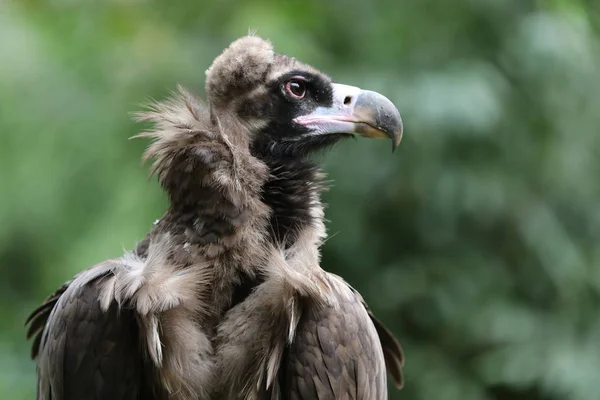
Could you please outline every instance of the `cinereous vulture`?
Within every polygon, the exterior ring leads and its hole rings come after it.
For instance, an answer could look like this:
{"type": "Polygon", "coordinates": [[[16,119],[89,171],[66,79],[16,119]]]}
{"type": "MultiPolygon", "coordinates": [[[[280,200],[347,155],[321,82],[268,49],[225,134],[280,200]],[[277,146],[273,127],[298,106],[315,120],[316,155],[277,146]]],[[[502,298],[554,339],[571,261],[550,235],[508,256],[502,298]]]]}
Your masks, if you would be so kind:
{"type": "Polygon", "coordinates": [[[50,296],[29,317],[28,337],[34,337],[31,356],[37,360],[37,398],[41,400],[228,399],[387,399],[386,366],[397,387],[402,387],[403,353],[392,334],[373,315],[360,295],[339,277],[321,270],[319,249],[326,236],[320,195],[326,184],[311,155],[351,136],[390,138],[395,149],[402,137],[402,122],[396,107],[381,94],[337,83],[323,73],[288,56],[275,53],[270,42],[250,34],[232,43],[206,71],[206,103],[182,87],[168,100],[154,104],[137,118],[150,123],[151,129],[136,136],[153,139],[145,154],[168,197],[169,208],[135,249],[115,259],[106,260],[79,273],[50,296]]]}

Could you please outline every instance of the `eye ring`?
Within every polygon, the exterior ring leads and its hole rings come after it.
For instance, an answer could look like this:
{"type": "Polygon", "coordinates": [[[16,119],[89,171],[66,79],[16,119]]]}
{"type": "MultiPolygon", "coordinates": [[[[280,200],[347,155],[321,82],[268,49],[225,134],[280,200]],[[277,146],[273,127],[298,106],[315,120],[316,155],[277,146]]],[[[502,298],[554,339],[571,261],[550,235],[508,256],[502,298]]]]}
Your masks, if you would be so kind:
{"type": "Polygon", "coordinates": [[[305,81],[297,78],[293,78],[285,83],[285,89],[288,94],[293,98],[299,100],[305,97],[307,89],[305,81]]]}

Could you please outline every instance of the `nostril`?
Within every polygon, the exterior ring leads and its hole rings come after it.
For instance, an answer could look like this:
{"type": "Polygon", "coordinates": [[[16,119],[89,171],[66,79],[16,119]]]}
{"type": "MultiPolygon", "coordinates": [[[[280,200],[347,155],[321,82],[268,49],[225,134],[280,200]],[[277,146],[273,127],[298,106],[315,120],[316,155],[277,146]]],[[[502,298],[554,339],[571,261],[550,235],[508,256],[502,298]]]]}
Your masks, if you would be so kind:
{"type": "Polygon", "coordinates": [[[352,97],[350,96],[346,96],[344,100],[344,105],[349,105],[351,103],[352,99],[352,97]]]}

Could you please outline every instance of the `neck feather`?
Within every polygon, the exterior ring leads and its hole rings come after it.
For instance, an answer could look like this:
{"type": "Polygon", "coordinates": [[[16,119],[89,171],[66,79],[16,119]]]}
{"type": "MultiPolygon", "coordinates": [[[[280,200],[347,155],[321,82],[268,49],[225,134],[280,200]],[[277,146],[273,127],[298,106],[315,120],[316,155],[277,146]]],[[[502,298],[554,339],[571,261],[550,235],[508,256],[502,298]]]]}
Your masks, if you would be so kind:
{"type": "Polygon", "coordinates": [[[269,224],[271,239],[274,242],[288,247],[297,240],[300,233],[303,229],[316,226],[322,224],[322,206],[320,202],[320,194],[325,188],[323,181],[324,175],[315,164],[307,160],[292,158],[286,159],[268,160],[266,163],[270,170],[271,177],[263,187],[262,198],[264,202],[271,210],[269,224]]]}

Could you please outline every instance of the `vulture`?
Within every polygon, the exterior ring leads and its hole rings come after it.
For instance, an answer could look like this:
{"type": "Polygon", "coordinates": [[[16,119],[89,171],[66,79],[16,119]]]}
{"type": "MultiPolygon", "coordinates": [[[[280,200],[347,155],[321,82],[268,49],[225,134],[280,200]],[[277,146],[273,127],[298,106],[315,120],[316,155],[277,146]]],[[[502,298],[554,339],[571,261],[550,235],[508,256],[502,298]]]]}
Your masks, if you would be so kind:
{"type": "Polygon", "coordinates": [[[403,125],[398,110],[384,95],[331,81],[331,77],[289,56],[275,52],[270,42],[252,34],[233,41],[206,70],[205,101],[180,86],[169,99],[153,103],[136,117],[150,128],[135,136],[151,139],[143,158],[152,161],[152,169],[168,198],[168,209],[133,250],[83,270],[46,299],[28,318],[27,338],[33,338],[32,357],[37,363],[37,400],[69,400],[314,399],[387,399],[387,373],[399,389],[402,385],[403,352],[395,337],[371,312],[361,295],[340,277],[324,271],[320,265],[320,248],[326,237],[321,192],[327,188],[323,173],[311,157],[348,137],[391,138],[394,150],[402,139],[403,125]]]}

